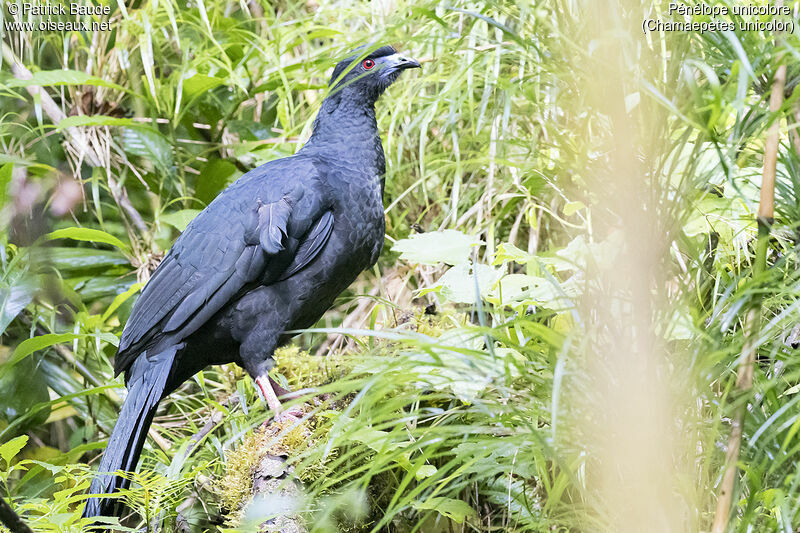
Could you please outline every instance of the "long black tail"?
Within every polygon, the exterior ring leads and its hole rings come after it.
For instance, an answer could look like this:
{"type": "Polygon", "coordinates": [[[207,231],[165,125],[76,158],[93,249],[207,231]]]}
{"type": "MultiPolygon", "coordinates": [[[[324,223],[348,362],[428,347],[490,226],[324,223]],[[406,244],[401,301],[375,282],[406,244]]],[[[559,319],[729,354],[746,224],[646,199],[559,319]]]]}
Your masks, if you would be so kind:
{"type": "MultiPolygon", "coordinates": [[[[113,493],[130,485],[130,481],[113,473],[120,470],[132,473],[135,469],[159,402],[164,395],[166,383],[172,368],[177,348],[171,348],[152,357],[143,352],[131,366],[127,395],[98,469],[98,473],[91,484],[90,495],[113,493]]],[[[82,517],[109,516],[118,516],[121,510],[121,504],[115,500],[97,497],[88,499],[82,517]]]]}

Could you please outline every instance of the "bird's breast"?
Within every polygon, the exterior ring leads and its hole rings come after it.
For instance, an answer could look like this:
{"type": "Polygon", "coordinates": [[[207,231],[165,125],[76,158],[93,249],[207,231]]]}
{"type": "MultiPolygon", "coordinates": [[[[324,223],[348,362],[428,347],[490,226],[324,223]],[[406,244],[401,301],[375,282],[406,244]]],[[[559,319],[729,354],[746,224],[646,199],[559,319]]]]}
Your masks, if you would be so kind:
{"type": "Polygon", "coordinates": [[[346,257],[350,256],[349,261],[357,262],[361,269],[367,268],[372,265],[377,258],[376,253],[380,251],[380,246],[383,242],[385,225],[380,181],[377,175],[372,175],[366,183],[356,184],[349,184],[347,194],[342,196],[335,207],[334,216],[335,221],[334,231],[349,252],[342,254],[346,257]]]}

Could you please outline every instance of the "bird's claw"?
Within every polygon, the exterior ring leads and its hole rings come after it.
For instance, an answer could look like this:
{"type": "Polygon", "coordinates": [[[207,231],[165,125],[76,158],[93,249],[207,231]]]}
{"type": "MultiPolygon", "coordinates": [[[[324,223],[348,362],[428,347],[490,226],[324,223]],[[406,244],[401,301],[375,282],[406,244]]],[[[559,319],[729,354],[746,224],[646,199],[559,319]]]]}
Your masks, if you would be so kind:
{"type": "Polygon", "coordinates": [[[295,422],[301,421],[305,413],[300,407],[291,407],[280,412],[275,415],[272,420],[276,423],[295,422]]]}

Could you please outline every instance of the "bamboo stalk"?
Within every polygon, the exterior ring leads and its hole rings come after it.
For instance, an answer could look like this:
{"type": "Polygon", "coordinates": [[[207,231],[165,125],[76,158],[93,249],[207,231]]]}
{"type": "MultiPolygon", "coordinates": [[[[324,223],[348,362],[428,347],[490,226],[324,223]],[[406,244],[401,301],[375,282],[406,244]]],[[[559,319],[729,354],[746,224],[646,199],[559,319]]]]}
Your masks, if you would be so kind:
{"type": "MultiPolygon", "coordinates": [[[[753,276],[756,280],[766,269],[766,260],[770,231],[774,215],[774,193],[779,139],[780,117],[775,117],[769,129],[765,146],[764,161],[758,216],[758,237],[755,260],[753,267],[753,276]]],[[[712,533],[724,533],[727,529],[730,515],[732,498],[737,477],[737,464],[741,445],[746,402],[740,402],[735,411],[725,461],[723,478],[720,487],[712,533]]],[[[735,390],[737,398],[743,398],[752,387],[756,352],[758,348],[757,338],[761,320],[761,299],[756,297],[746,315],[744,331],[745,339],[739,364],[735,390]]],[[[779,65],[774,77],[769,104],[770,113],[777,113],[782,105],[787,70],[786,65],[779,65]]]]}

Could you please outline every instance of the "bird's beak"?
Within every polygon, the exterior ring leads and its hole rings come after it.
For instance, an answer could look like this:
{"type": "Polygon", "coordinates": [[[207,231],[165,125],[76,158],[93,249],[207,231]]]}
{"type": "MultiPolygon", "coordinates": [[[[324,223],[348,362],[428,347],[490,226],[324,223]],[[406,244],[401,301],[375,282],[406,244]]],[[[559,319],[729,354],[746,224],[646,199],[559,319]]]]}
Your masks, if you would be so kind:
{"type": "Polygon", "coordinates": [[[397,53],[385,57],[385,62],[387,70],[392,71],[413,68],[421,68],[420,62],[397,53]]]}

